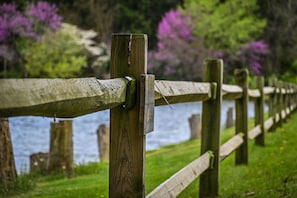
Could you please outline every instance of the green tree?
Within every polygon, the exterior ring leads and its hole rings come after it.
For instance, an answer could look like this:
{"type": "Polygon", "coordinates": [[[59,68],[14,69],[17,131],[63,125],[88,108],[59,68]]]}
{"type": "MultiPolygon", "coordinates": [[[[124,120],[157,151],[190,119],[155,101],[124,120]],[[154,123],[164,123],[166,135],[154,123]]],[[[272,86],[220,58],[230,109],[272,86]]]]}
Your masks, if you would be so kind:
{"type": "Polygon", "coordinates": [[[217,0],[185,0],[184,9],[185,13],[192,17],[195,24],[194,34],[204,37],[208,47],[221,50],[228,50],[237,49],[247,42],[258,39],[263,32],[266,22],[264,19],[260,19],[257,13],[258,9],[257,0],[227,0],[223,1],[217,0]]]}
{"type": "Polygon", "coordinates": [[[79,0],[73,1],[65,0],[59,1],[55,0],[59,7],[60,13],[64,18],[64,21],[68,23],[76,25],[83,29],[90,29],[94,30],[98,34],[97,39],[100,42],[107,42],[110,40],[113,29],[112,31],[114,21],[115,13],[117,13],[117,7],[114,1],[102,0],[79,0]]]}
{"type": "Polygon", "coordinates": [[[287,73],[285,76],[290,73],[293,77],[297,75],[296,65],[297,35],[297,1],[291,1],[269,0],[262,0],[258,2],[260,7],[262,17],[266,18],[267,22],[267,25],[265,29],[263,38],[270,47],[271,54],[268,58],[267,63],[266,73],[269,74],[273,73],[277,75],[287,73]]]}
{"type": "Polygon", "coordinates": [[[119,9],[116,15],[114,23],[114,29],[116,32],[143,33],[147,34],[149,38],[149,48],[155,48],[157,41],[157,31],[158,25],[161,20],[163,15],[171,9],[175,9],[178,6],[183,4],[183,0],[141,0],[137,1],[131,0],[116,0],[119,9]]]}
{"type": "Polygon", "coordinates": [[[63,31],[50,32],[42,38],[41,42],[27,43],[23,50],[25,62],[25,68],[28,73],[29,77],[60,77],[64,78],[77,76],[82,68],[82,67],[86,65],[86,57],[82,54],[83,48],[74,41],[73,35],[69,32],[61,30],[63,31]]]}

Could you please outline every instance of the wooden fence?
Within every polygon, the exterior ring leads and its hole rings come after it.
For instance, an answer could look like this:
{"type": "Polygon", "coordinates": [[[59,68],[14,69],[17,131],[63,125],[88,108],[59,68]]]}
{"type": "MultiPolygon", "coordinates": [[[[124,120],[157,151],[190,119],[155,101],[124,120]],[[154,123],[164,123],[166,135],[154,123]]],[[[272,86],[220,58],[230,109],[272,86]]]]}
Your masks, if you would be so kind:
{"type": "Polygon", "coordinates": [[[94,78],[68,79],[0,79],[0,117],[32,115],[55,117],[74,117],[110,108],[110,158],[109,181],[109,197],[145,197],[145,146],[146,134],[153,131],[154,106],[197,101],[203,101],[202,121],[201,156],[186,166],[152,191],[147,197],[175,197],[195,179],[200,176],[200,197],[217,197],[219,190],[219,164],[234,151],[236,152],[236,164],[248,164],[248,139],[255,139],[256,145],[265,146],[265,132],[282,123],[296,107],[296,98],[297,89],[296,85],[281,82],[276,80],[272,80],[270,86],[264,87],[264,77],[256,77],[256,89],[249,89],[248,82],[248,70],[236,70],[235,74],[237,81],[237,85],[223,85],[223,60],[205,60],[203,68],[203,82],[191,82],[155,80],[153,75],[147,74],[147,36],[142,34],[114,34],[112,38],[111,61],[111,80],[101,80],[94,78]],[[220,146],[220,134],[221,126],[220,122],[222,99],[234,100],[236,110],[235,135],[224,144],[220,146]],[[248,132],[248,100],[253,100],[255,104],[255,127],[248,132]],[[264,99],[269,100],[269,119],[264,120],[264,99]]]}

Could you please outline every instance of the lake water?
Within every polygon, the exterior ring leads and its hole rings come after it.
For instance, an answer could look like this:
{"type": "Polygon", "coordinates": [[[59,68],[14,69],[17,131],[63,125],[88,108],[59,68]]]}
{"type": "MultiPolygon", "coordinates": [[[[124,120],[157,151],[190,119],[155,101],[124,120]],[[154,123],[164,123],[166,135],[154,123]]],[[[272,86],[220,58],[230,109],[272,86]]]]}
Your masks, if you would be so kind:
{"type": "MultiPolygon", "coordinates": [[[[186,103],[155,107],[154,131],[147,135],[146,146],[147,150],[157,149],[161,146],[169,144],[177,143],[188,140],[190,136],[190,131],[188,119],[192,114],[201,113],[202,105],[201,101],[194,103],[186,103]]],[[[16,164],[18,171],[28,171],[29,167],[29,158],[30,154],[40,152],[48,152],[49,148],[50,126],[50,122],[54,122],[53,118],[30,116],[23,117],[16,117],[10,118],[10,128],[16,164]]],[[[74,159],[76,164],[86,163],[92,161],[98,161],[98,150],[96,130],[100,124],[109,124],[109,110],[106,110],[73,119],[73,131],[74,159]]],[[[223,127],[226,120],[226,113],[229,107],[234,107],[234,101],[224,101],[222,107],[221,123],[223,127]]],[[[249,117],[253,117],[253,103],[249,103],[249,117]]]]}

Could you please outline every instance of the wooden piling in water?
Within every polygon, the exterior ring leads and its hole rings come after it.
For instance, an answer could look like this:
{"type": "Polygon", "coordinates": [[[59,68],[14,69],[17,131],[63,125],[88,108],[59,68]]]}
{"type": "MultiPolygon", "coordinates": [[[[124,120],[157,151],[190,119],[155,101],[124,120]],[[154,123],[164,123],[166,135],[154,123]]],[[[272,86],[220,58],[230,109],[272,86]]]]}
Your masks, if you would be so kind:
{"type": "Polygon", "coordinates": [[[190,140],[192,140],[196,139],[201,138],[201,115],[199,114],[194,114],[187,120],[189,121],[190,129],[190,140]]]}
{"type": "Polygon", "coordinates": [[[109,126],[108,126],[105,124],[101,124],[98,128],[96,132],[97,132],[98,150],[99,154],[100,162],[109,162],[109,150],[110,133],[109,126]]]}
{"type": "Polygon", "coordinates": [[[56,123],[54,122],[51,123],[50,136],[50,147],[49,151],[48,168],[48,173],[54,173],[59,172],[66,173],[69,178],[72,175],[73,171],[73,141],[72,137],[73,135],[72,124],[72,120],[64,120],[56,123]]]}

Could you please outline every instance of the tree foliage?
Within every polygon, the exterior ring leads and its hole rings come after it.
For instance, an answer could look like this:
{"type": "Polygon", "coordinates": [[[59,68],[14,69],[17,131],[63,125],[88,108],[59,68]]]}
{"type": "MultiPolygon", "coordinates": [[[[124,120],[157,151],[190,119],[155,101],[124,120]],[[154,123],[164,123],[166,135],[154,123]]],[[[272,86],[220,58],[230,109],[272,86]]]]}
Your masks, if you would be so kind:
{"type": "Polygon", "coordinates": [[[86,57],[80,53],[83,51],[82,46],[78,45],[75,41],[72,34],[69,32],[61,30],[63,31],[52,32],[48,32],[45,36],[43,36],[40,42],[36,42],[29,44],[23,49],[24,57],[26,61],[25,66],[26,70],[28,73],[29,77],[51,77],[49,78],[58,77],[65,78],[78,76],[78,74],[82,67],[86,65],[86,57]]]}
{"type": "Polygon", "coordinates": [[[137,1],[131,0],[116,0],[119,9],[115,19],[114,28],[116,32],[141,33],[146,33],[150,39],[149,45],[150,49],[155,48],[157,41],[157,31],[158,25],[161,20],[163,15],[170,10],[175,8],[183,3],[183,0],[141,0],[137,1]]]}
{"type": "Polygon", "coordinates": [[[11,73],[14,76],[20,76],[23,72],[21,68],[24,61],[23,56],[21,50],[26,43],[37,41],[49,30],[55,30],[59,28],[61,21],[61,17],[57,13],[57,9],[55,5],[52,5],[45,2],[39,2],[37,3],[30,3],[24,11],[20,10],[15,3],[4,3],[0,5],[0,60],[2,60],[4,66],[0,74],[2,76],[10,76],[11,73]]]}
{"type": "Polygon", "coordinates": [[[266,20],[260,19],[257,15],[258,7],[257,0],[227,0],[223,2],[219,0],[185,0],[185,13],[193,18],[193,22],[195,25],[194,34],[199,35],[205,38],[207,46],[211,48],[223,50],[235,49],[252,40],[254,40],[261,35],[266,24],[266,20]]]}
{"type": "Polygon", "coordinates": [[[262,0],[258,2],[260,6],[262,15],[267,21],[267,25],[264,32],[263,37],[265,41],[270,47],[271,52],[267,60],[266,65],[266,74],[271,74],[273,73],[278,75],[280,74],[287,73],[286,75],[291,72],[288,71],[292,69],[291,73],[292,77],[297,75],[295,68],[294,63],[296,59],[297,43],[297,1],[290,1],[268,0],[262,0]]]}
{"type": "Polygon", "coordinates": [[[4,77],[19,77],[23,76],[36,77],[74,77],[80,71],[82,67],[86,65],[86,58],[82,48],[77,42],[73,32],[65,31],[64,27],[61,30],[61,24],[62,20],[61,16],[57,14],[58,8],[54,5],[43,1],[39,1],[35,3],[30,3],[23,9],[18,9],[16,4],[12,3],[3,3],[0,7],[0,57],[4,64],[1,74],[4,77]]]}
{"type": "Polygon", "coordinates": [[[77,0],[73,1],[65,0],[47,0],[54,3],[59,7],[59,13],[63,16],[64,22],[72,24],[77,26],[83,29],[91,29],[97,32],[97,40],[100,42],[106,42],[110,40],[110,35],[112,34],[113,30],[114,19],[118,11],[118,7],[114,1],[110,0],[109,1],[105,0],[77,0]]]}
{"type": "Polygon", "coordinates": [[[159,24],[158,29],[158,48],[156,52],[150,52],[149,65],[151,70],[158,75],[166,78],[171,77],[177,79],[192,80],[196,80],[201,78],[203,60],[208,57],[217,58],[222,58],[226,65],[225,69],[226,73],[233,75],[234,68],[243,67],[248,67],[252,74],[260,74],[263,70],[263,59],[269,52],[268,47],[265,42],[255,40],[260,36],[266,21],[257,18],[254,12],[257,7],[256,1],[250,1],[236,0],[238,5],[233,4],[231,0],[222,2],[218,0],[209,1],[205,0],[196,1],[186,0],[184,7],[177,10],[172,10],[166,13],[159,24]],[[253,24],[253,27],[245,27],[250,25],[253,24]],[[248,12],[245,10],[251,8],[248,12]]]}
{"type": "Polygon", "coordinates": [[[151,51],[149,54],[149,70],[154,73],[157,77],[161,78],[172,79],[195,80],[201,79],[202,69],[202,65],[203,59],[213,53],[211,50],[207,49],[204,45],[203,38],[198,36],[193,35],[193,27],[191,23],[191,18],[183,15],[179,10],[171,10],[165,14],[159,24],[157,38],[158,36],[158,47],[156,51],[151,51]]]}

